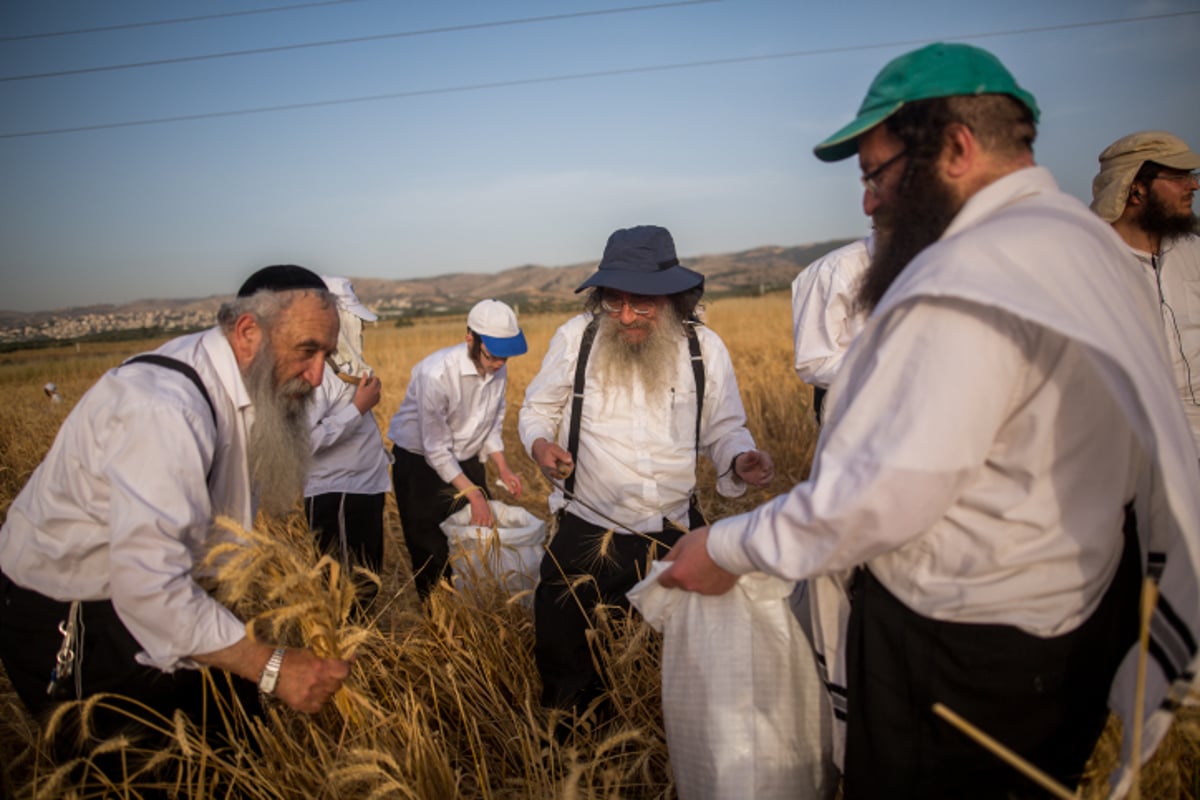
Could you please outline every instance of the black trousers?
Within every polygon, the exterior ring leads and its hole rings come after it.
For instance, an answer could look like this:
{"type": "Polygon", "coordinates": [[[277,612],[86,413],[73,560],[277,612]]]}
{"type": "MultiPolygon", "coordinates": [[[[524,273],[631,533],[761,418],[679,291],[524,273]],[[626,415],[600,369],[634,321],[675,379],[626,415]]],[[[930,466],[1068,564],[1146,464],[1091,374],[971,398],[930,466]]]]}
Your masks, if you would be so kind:
{"type": "MultiPolygon", "coordinates": [[[[83,624],[82,661],[78,669],[80,700],[102,692],[122,695],[107,702],[121,710],[97,707],[89,718],[92,745],[123,732],[154,742],[157,735],[137,719],[146,715],[136,703],[144,704],[170,719],[176,709],[181,709],[198,724],[207,715],[210,741],[219,745],[225,732],[214,730],[221,725],[213,690],[227,701],[232,691],[250,715],[262,713],[257,688],[252,682],[215,670],[213,686],[205,687],[203,671],[181,668],[170,674],[137,663],[134,657],[142,649],[118,617],[110,601],[82,602],[81,619],[83,624]]],[[[0,660],[21,701],[34,717],[44,721],[62,702],[77,699],[75,678],[63,682],[54,697],[46,693],[62,638],[57,626],[68,619],[70,605],[20,587],[0,572],[0,660]]],[[[61,760],[78,754],[73,741],[76,723],[66,718],[64,734],[56,738],[56,754],[61,760]]],[[[101,769],[119,769],[118,758],[101,769]]]]}
{"type": "MultiPolygon", "coordinates": [[[[617,533],[613,536],[608,553],[601,557],[597,549],[607,530],[566,513],[560,513],[557,531],[540,565],[540,581],[535,593],[535,659],[543,684],[542,705],[582,712],[592,700],[604,692],[603,678],[595,668],[586,632],[593,624],[593,609],[600,603],[628,611],[629,604],[625,595],[644,575],[650,561],[667,553],[684,533],[664,525],[664,531],[639,535],[617,533]],[[590,576],[593,580],[577,581],[580,576],[590,576]]],[[[702,516],[693,507],[689,526],[694,528],[704,525],[702,516]]]]}
{"type": "Polygon", "coordinates": [[[1047,797],[1045,792],[931,711],[932,704],[939,701],[1071,789],[1075,786],[1108,718],[1107,696],[1116,668],[1137,637],[1141,573],[1131,509],[1127,509],[1125,550],[1118,571],[1096,610],[1079,628],[1051,639],[1033,636],[1011,626],[942,622],[914,613],[884,588],[869,570],[860,570],[854,582],[848,641],[848,718],[844,795],[847,800],[866,798],[1008,798],[1047,797]]]}
{"type": "MultiPolygon", "coordinates": [[[[447,539],[439,524],[458,507],[467,502],[464,498],[456,504],[453,499],[457,490],[438,476],[422,456],[394,445],[393,450],[394,460],[392,471],[393,484],[404,538],[411,560],[416,588],[420,597],[424,600],[443,577],[449,578],[452,572],[448,562],[449,549],[447,539]]],[[[475,457],[458,463],[464,474],[487,495],[485,465],[475,457]]]]}
{"type": "MultiPolygon", "coordinates": [[[[361,565],[381,576],[383,571],[384,543],[383,516],[386,493],[360,494],[337,492],[305,497],[305,509],[309,527],[316,532],[321,550],[335,557],[345,566],[361,565]]],[[[358,598],[361,605],[368,605],[378,591],[375,585],[365,582],[359,586],[358,598]]]]}
{"type": "Polygon", "coordinates": [[[812,387],[813,394],[812,405],[816,422],[820,425],[823,421],[823,408],[827,389],[814,385],[812,387]]]}

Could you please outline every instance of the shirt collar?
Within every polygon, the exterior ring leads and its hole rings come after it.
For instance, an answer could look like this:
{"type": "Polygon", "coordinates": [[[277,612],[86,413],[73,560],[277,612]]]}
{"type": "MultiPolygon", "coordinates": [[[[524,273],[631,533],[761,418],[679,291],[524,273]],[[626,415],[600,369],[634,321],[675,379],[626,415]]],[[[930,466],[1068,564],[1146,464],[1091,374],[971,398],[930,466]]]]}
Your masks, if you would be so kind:
{"type": "Polygon", "coordinates": [[[480,380],[485,384],[491,381],[498,372],[487,375],[481,375],[476,365],[470,356],[468,344],[465,341],[457,346],[457,360],[461,376],[464,377],[473,377],[480,380]]]}
{"type": "Polygon", "coordinates": [[[220,327],[215,327],[205,332],[202,338],[202,346],[208,355],[221,384],[234,403],[237,409],[242,410],[252,404],[231,346],[220,327]]]}

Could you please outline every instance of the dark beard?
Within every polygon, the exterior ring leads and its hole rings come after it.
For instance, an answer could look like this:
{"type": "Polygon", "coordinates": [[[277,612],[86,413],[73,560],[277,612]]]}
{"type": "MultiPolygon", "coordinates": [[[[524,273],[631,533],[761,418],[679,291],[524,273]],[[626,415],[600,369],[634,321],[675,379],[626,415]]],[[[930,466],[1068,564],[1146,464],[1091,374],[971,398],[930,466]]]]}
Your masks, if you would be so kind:
{"type": "Polygon", "coordinates": [[[1197,218],[1195,214],[1174,214],[1169,212],[1156,193],[1152,190],[1146,193],[1146,198],[1138,224],[1148,234],[1159,237],[1163,241],[1195,233],[1198,229],[1197,218]]]}
{"type": "Polygon", "coordinates": [[[308,420],[308,409],[312,387],[302,378],[294,378],[280,386],[276,385],[274,358],[268,343],[264,341],[263,346],[242,375],[254,409],[254,422],[249,434],[248,456],[251,481],[261,509],[272,515],[282,516],[292,510],[303,488],[311,463],[311,432],[308,420]]]}
{"type": "Polygon", "coordinates": [[[933,165],[917,162],[904,175],[894,201],[876,210],[875,221],[877,231],[874,256],[858,287],[855,305],[864,313],[872,311],[895,280],[916,256],[941,236],[961,207],[947,186],[937,176],[933,165]]]}

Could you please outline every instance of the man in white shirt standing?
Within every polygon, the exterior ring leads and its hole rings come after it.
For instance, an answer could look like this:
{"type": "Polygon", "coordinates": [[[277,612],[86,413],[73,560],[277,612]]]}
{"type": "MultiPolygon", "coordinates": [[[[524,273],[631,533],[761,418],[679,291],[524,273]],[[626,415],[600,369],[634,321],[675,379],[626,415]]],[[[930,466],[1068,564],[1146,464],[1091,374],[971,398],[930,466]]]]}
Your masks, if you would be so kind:
{"type": "MultiPolygon", "coordinates": [[[[299,710],[315,713],[348,676],[349,663],[247,639],[244,623],[202,589],[192,575],[208,544],[214,516],[229,515],[247,528],[253,523],[256,504],[271,513],[287,513],[298,500],[309,461],[310,444],[305,405],[336,342],[338,324],[332,301],[319,277],[303,267],[283,265],[261,269],[247,280],[234,300],[221,307],[216,328],[175,339],[106,373],[71,410],[46,457],[11,506],[0,534],[3,603],[0,607],[0,657],[21,700],[36,717],[49,713],[59,702],[108,691],[127,696],[170,717],[175,708],[198,715],[204,690],[199,665],[224,670],[299,710]]],[[[97,736],[111,735],[96,718],[97,736]]]]}
{"type": "Polygon", "coordinates": [[[471,509],[471,525],[489,526],[494,522],[487,493],[485,463],[489,458],[496,464],[501,481],[513,496],[521,495],[521,480],[510,468],[505,457],[502,433],[506,405],[507,359],[526,353],[527,345],[513,309],[499,300],[491,299],[478,302],[468,314],[465,341],[429,355],[414,367],[404,399],[391,421],[387,434],[393,443],[393,483],[404,537],[411,559],[416,589],[424,600],[443,577],[450,577],[449,544],[440,524],[452,511],[455,496],[465,492],[471,509]]]}
{"type": "Polygon", "coordinates": [[[525,448],[555,486],[549,508],[558,514],[558,529],[542,562],[535,600],[536,659],[543,683],[543,705],[582,712],[604,689],[587,641],[591,610],[599,602],[628,609],[626,593],[640,578],[656,550],[664,554],[682,532],[703,522],[694,501],[696,459],[702,453],[718,466],[718,491],[727,496],[741,496],[747,483],[765,487],[774,476],[770,456],[758,450],[745,424],[745,415],[728,352],[718,336],[697,321],[694,313],[703,293],[703,276],[679,264],[670,232],[656,225],[617,230],[610,236],[597,271],[575,291],[591,288],[584,313],[564,323],[553,336],[539,373],[528,386],[519,417],[519,433],[525,448]]]}
{"type": "Polygon", "coordinates": [[[851,343],[864,324],[866,315],[855,304],[855,292],[858,282],[868,267],[873,249],[873,235],[833,250],[807,266],[792,282],[792,300],[794,355],[794,368],[800,379],[813,387],[812,409],[818,423],[822,421],[825,395],[837,372],[851,343]]]}
{"type": "Polygon", "coordinates": [[[875,78],[855,120],[815,148],[822,161],[857,157],[880,198],[878,247],[858,297],[873,312],[838,373],[810,479],[754,511],[692,532],[677,544],[661,583],[716,595],[730,589],[740,574],[759,570],[792,580],[857,568],[843,649],[848,697],[844,785],[846,798],[1004,797],[1033,795],[1037,788],[933,712],[935,702],[947,706],[1062,783],[1074,785],[1104,726],[1109,692],[1131,728],[1137,669],[1138,598],[1143,563],[1161,588],[1150,626],[1151,654],[1145,680],[1148,750],[1159,741],[1196,668],[1200,555],[1200,473],[1175,394],[1155,310],[1114,233],[1032,161],[1038,106],[1001,63],[985,50],[961,44],[934,44],[894,59],[875,78]]]}
{"type": "MultiPolygon", "coordinates": [[[[312,467],[306,482],[304,503],[309,526],[317,534],[322,550],[335,556],[347,570],[360,565],[379,575],[383,571],[384,543],[383,517],[386,494],[391,485],[389,475],[389,458],[372,411],[381,398],[381,382],[363,358],[362,321],[374,321],[378,317],[361,303],[348,278],[323,276],[323,280],[336,301],[340,325],[337,351],[328,359],[321,384],[315,388],[309,410],[313,451],[312,467]]],[[[373,583],[359,588],[359,604],[366,606],[377,592],[373,583]]]]}
{"type": "Polygon", "coordinates": [[[1120,138],[1099,154],[1100,171],[1094,179],[1092,209],[1115,228],[1141,266],[1158,302],[1179,394],[1196,444],[1200,450],[1200,237],[1192,207],[1200,158],[1183,140],[1165,131],[1143,131],[1120,138]]]}

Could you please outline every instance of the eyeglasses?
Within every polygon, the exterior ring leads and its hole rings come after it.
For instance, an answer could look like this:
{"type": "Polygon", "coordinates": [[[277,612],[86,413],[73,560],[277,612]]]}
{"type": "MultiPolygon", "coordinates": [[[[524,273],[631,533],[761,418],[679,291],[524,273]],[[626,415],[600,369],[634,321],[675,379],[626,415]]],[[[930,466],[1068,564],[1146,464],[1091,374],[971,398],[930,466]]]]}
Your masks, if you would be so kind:
{"type": "Polygon", "coordinates": [[[506,363],[507,357],[496,356],[491,354],[480,340],[480,353],[482,357],[492,362],[506,363]]]}
{"type": "Polygon", "coordinates": [[[1200,172],[1194,170],[1187,172],[1160,172],[1154,176],[1157,179],[1162,179],[1175,182],[1183,183],[1200,182],[1200,172]]]}
{"type": "Polygon", "coordinates": [[[862,175],[860,179],[863,187],[873,195],[878,195],[879,189],[878,180],[886,170],[906,155],[906,150],[902,150],[874,169],[869,172],[862,175]]]}
{"type": "Polygon", "coordinates": [[[657,306],[654,298],[637,295],[627,295],[619,297],[614,297],[606,294],[601,297],[600,306],[607,314],[620,314],[626,305],[635,314],[641,316],[649,315],[657,306]]]}

